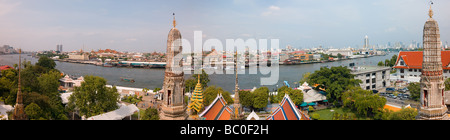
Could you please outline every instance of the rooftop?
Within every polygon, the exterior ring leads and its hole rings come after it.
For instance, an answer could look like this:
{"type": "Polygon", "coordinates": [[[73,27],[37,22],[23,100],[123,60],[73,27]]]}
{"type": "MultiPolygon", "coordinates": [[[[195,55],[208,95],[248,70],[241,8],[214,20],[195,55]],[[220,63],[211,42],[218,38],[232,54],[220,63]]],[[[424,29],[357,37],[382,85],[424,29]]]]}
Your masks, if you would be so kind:
{"type": "Polygon", "coordinates": [[[354,74],[358,74],[367,73],[379,71],[388,70],[392,69],[390,67],[386,67],[372,66],[360,66],[358,67],[351,67],[350,70],[351,68],[351,73],[354,74]]]}

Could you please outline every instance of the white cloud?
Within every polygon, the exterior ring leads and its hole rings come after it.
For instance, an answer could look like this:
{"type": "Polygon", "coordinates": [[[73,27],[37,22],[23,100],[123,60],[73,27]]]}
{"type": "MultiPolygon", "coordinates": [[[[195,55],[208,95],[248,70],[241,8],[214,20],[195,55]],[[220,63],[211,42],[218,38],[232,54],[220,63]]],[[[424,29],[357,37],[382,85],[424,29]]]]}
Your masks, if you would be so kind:
{"type": "Polygon", "coordinates": [[[281,8],[277,6],[272,5],[272,6],[269,7],[267,11],[266,11],[261,14],[262,16],[266,16],[279,15],[278,12],[279,10],[280,12],[281,8]]]}
{"type": "Polygon", "coordinates": [[[385,32],[393,32],[397,30],[397,28],[395,27],[391,27],[387,29],[386,28],[385,32]]]}
{"type": "Polygon", "coordinates": [[[21,5],[21,3],[20,2],[14,3],[5,3],[4,1],[0,1],[0,16],[6,15],[7,14],[14,10],[17,6],[21,5]]]}
{"type": "Polygon", "coordinates": [[[135,38],[129,38],[127,39],[126,40],[126,41],[133,42],[139,40],[135,38]]]}
{"type": "Polygon", "coordinates": [[[277,11],[280,10],[280,7],[276,6],[273,6],[273,5],[269,7],[269,10],[273,11],[277,11]]]}

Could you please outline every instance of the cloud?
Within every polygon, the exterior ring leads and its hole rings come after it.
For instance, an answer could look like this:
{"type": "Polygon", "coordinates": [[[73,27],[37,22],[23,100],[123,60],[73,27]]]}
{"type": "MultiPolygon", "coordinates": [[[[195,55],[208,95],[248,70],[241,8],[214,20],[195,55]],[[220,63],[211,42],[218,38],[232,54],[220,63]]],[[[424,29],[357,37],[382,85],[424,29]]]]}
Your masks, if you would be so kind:
{"type": "Polygon", "coordinates": [[[387,29],[385,29],[385,32],[393,32],[397,30],[397,28],[395,27],[391,27],[387,29]]]}
{"type": "Polygon", "coordinates": [[[3,16],[9,13],[15,9],[20,5],[21,5],[21,2],[13,3],[5,3],[4,1],[0,1],[0,16],[3,16]]]}
{"type": "Polygon", "coordinates": [[[276,6],[273,6],[273,5],[269,7],[269,10],[273,11],[277,11],[280,10],[280,7],[276,6]]]}
{"type": "Polygon", "coordinates": [[[278,12],[279,10],[280,12],[281,8],[277,6],[272,5],[272,7],[271,5],[268,9],[267,7],[267,11],[264,12],[260,15],[264,16],[268,16],[279,15],[278,12]]]}
{"type": "Polygon", "coordinates": [[[139,40],[135,38],[129,38],[127,39],[126,40],[126,41],[133,42],[139,40]]]}

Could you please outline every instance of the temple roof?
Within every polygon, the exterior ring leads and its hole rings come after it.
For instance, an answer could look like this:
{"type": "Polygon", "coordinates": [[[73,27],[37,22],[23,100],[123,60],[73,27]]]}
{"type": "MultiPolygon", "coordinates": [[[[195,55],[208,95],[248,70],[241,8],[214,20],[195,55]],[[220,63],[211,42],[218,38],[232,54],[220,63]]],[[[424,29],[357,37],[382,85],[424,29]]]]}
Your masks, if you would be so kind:
{"type": "MultiPolygon", "coordinates": [[[[393,68],[408,69],[422,69],[423,57],[423,52],[421,51],[406,51],[408,52],[401,51],[399,54],[396,64],[393,68]],[[404,59],[402,60],[404,61],[406,66],[399,66],[398,64],[400,59],[404,59]]],[[[443,69],[450,70],[449,63],[450,65],[450,51],[441,51],[441,57],[442,65],[443,69]]]]}
{"type": "Polygon", "coordinates": [[[285,94],[285,96],[280,104],[280,105],[271,115],[267,117],[267,120],[310,120],[309,116],[306,115],[297,109],[294,103],[290,98],[288,94],[285,94]]]}
{"type": "Polygon", "coordinates": [[[198,112],[200,112],[203,106],[203,95],[202,86],[200,82],[200,77],[197,78],[199,79],[194,91],[194,92],[190,100],[191,100],[191,103],[189,105],[189,109],[193,109],[197,111],[198,112]]]}
{"type": "Polygon", "coordinates": [[[231,120],[231,117],[233,113],[232,109],[228,106],[226,101],[220,93],[213,102],[199,115],[199,117],[204,118],[206,119],[204,120],[231,120]]]}

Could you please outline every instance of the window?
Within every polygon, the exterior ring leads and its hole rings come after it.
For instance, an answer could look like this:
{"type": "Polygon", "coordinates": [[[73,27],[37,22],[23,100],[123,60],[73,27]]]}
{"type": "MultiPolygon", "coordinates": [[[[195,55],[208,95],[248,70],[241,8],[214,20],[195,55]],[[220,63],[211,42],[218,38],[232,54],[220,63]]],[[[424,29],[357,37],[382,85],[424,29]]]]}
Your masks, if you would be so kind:
{"type": "Polygon", "coordinates": [[[376,85],[372,85],[372,89],[376,89],[376,85]]]}
{"type": "Polygon", "coordinates": [[[405,65],[404,61],[400,61],[400,65],[404,66],[405,65]]]}
{"type": "Polygon", "coordinates": [[[428,106],[427,103],[428,98],[427,100],[428,94],[427,90],[424,90],[424,96],[423,103],[423,107],[427,107],[428,106]]]}
{"type": "Polygon", "coordinates": [[[167,105],[169,105],[170,107],[172,97],[171,99],[171,90],[168,90],[168,96],[166,97],[168,97],[167,101],[167,105]]]}
{"type": "Polygon", "coordinates": [[[366,83],[370,83],[370,80],[368,79],[367,78],[366,83]]]}
{"type": "Polygon", "coordinates": [[[367,85],[366,90],[370,90],[370,86],[368,86],[367,85]]]}
{"type": "Polygon", "coordinates": [[[409,69],[409,72],[412,72],[413,70],[414,69],[409,69]]]}
{"type": "Polygon", "coordinates": [[[372,83],[376,83],[376,78],[373,78],[372,81],[372,83]]]}
{"type": "Polygon", "coordinates": [[[404,75],[401,75],[402,80],[404,77],[404,75]]]}
{"type": "Polygon", "coordinates": [[[400,69],[400,73],[404,73],[404,69],[400,69]]]}

